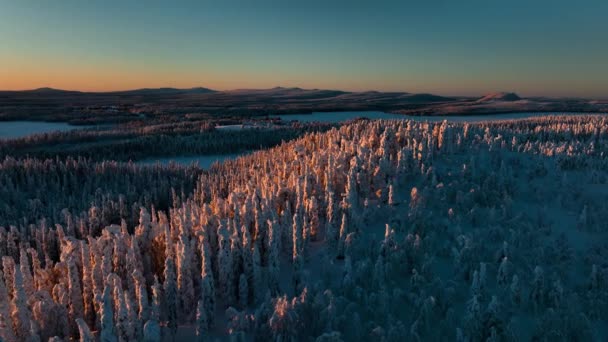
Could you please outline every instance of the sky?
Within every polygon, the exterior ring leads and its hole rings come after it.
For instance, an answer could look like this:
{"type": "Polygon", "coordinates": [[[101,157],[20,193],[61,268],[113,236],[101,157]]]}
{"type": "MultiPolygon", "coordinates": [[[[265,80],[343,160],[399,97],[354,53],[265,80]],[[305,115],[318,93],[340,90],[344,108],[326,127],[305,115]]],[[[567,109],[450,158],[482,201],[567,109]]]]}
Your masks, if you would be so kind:
{"type": "Polygon", "coordinates": [[[477,95],[498,91],[513,91],[526,96],[559,96],[608,97],[608,0],[513,0],[507,1],[485,0],[374,0],[309,0],[305,1],[237,0],[200,1],[80,0],[0,0],[0,90],[15,90],[48,87],[73,90],[98,91],[162,87],[184,88],[201,86],[219,90],[243,88],[268,88],[277,86],[330,89],[422,92],[446,95],[477,95]]]}

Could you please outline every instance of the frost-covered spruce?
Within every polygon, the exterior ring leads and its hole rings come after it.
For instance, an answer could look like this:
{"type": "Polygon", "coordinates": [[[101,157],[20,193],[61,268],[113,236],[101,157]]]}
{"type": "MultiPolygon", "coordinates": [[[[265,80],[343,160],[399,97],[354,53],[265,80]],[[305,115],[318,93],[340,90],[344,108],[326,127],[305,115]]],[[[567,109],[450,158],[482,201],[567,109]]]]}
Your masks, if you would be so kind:
{"type": "Polygon", "coordinates": [[[15,268],[14,272],[13,295],[11,306],[11,315],[16,336],[19,340],[26,340],[29,338],[30,326],[30,315],[27,303],[27,298],[23,284],[23,279],[20,268],[15,268]]]}
{"type": "Polygon", "coordinates": [[[165,280],[163,286],[164,299],[166,304],[165,309],[166,307],[167,326],[172,336],[175,336],[177,331],[178,321],[177,323],[178,297],[175,270],[175,265],[173,259],[170,257],[165,260],[165,269],[164,274],[165,280]]]}
{"type": "Polygon", "coordinates": [[[151,308],[150,317],[145,323],[143,329],[143,340],[147,342],[157,342],[161,341],[161,329],[159,323],[160,318],[161,302],[161,287],[155,275],[154,279],[154,283],[152,287],[152,291],[153,297],[151,308]]]}
{"type": "Polygon", "coordinates": [[[105,342],[117,342],[118,339],[115,333],[114,322],[114,313],[111,292],[111,285],[107,285],[104,290],[103,295],[101,310],[99,314],[101,318],[101,324],[100,341],[105,342]]]}
{"type": "Polygon", "coordinates": [[[78,327],[79,335],[79,341],[82,342],[93,342],[95,341],[95,337],[91,332],[85,321],[77,317],[76,322],[76,323],[78,327]]]}
{"type": "Polygon", "coordinates": [[[201,300],[199,300],[197,305],[196,326],[196,333],[198,341],[203,341],[207,340],[207,336],[209,329],[209,322],[207,318],[207,315],[205,307],[205,303],[201,300]]]}
{"type": "Polygon", "coordinates": [[[177,244],[177,280],[179,300],[178,305],[179,313],[179,317],[188,321],[193,317],[189,315],[194,311],[195,296],[192,278],[192,266],[191,268],[192,256],[190,250],[190,244],[187,237],[183,234],[181,234],[177,244]]]}

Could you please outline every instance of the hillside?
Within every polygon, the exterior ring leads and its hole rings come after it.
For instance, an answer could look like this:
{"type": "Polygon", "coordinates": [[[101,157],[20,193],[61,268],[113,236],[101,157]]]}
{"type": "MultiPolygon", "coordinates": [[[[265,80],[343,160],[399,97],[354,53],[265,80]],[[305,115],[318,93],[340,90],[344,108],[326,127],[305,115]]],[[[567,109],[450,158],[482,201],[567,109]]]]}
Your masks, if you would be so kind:
{"type": "Polygon", "coordinates": [[[279,87],[268,89],[242,89],[226,91],[215,91],[201,87],[189,89],[161,88],[108,92],[80,92],[66,91],[47,88],[30,91],[0,91],[0,120],[31,120],[68,121],[76,124],[109,123],[140,121],[140,114],[145,114],[148,119],[164,122],[183,119],[187,115],[208,115],[216,117],[238,117],[243,118],[273,114],[308,113],[315,111],[344,111],[377,110],[390,111],[405,108],[419,108],[431,104],[449,102],[454,99],[428,94],[414,94],[398,92],[350,92],[335,90],[290,88],[279,87]]]}
{"type": "Polygon", "coordinates": [[[498,92],[496,93],[491,93],[484,96],[478,100],[476,101],[480,102],[501,101],[518,101],[523,99],[516,94],[514,93],[498,92]]]}

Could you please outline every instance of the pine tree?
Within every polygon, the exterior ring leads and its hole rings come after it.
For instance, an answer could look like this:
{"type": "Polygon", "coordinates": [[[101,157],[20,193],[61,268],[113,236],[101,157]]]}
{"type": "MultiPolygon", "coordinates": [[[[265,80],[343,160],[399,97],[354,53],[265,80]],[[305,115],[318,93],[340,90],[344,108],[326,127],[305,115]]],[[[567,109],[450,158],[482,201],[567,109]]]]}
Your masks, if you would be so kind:
{"type": "Polygon", "coordinates": [[[268,220],[267,222],[269,229],[269,246],[267,274],[268,281],[267,282],[269,288],[272,294],[278,293],[279,289],[279,276],[280,262],[279,258],[280,250],[279,223],[274,220],[268,220]]]}
{"type": "Polygon", "coordinates": [[[146,288],[145,281],[139,271],[135,270],[133,273],[133,279],[135,283],[138,311],[138,317],[139,321],[143,324],[149,319],[150,313],[150,309],[148,299],[148,293],[146,288]]]}
{"type": "Polygon", "coordinates": [[[177,331],[177,307],[178,303],[177,292],[177,288],[175,270],[175,266],[174,262],[172,258],[166,258],[165,263],[164,278],[165,278],[163,287],[164,289],[164,295],[166,304],[167,326],[171,334],[172,338],[174,338],[177,331]]]}
{"type": "Polygon", "coordinates": [[[358,167],[359,159],[355,157],[351,161],[351,167],[347,177],[347,183],[345,201],[345,206],[349,213],[351,218],[354,217],[355,213],[359,210],[359,196],[357,188],[357,179],[356,174],[358,167]]]}
{"type": "Polygon", "coordinates": [[[211,264],[211,254],[209,245],[205,239],[201,243],[202,270],[201,268],[201,297],[204,301],[208,319],[211,326],[213,325],[214,321],[215,304],[216,296],[214,281],[211,264]]]}
{"type": "Polygon", "coordinates": [[[240,275],[239,280],[239,302],[240,306],[244,309],[248,306],[249,292],[248,282],[247,278],[244,273],[240,275]]]}
{"type": "Polygon", "coordinates": [[[159,323],[160,318],[161,302],[161,287],[156,276],[154,276],[154,283],[152,287],[153,300],[151,308],[150,317],[144,325],[143,334],[143,340],[146,342],[161,342],[161,329],[159,323]]]}
{"type": "Polygon", "coordinates": [[[101,318],[101,327],[100,342],[117,342],[118,340],[114,332],[114,316],[112,300],[111,293],[111,285],[109,284],[104,288],[103,297],[103,303],[99,315],[101,318]]]}
{"type": "Polygon", "coordinates": [[[503,257],[498,270],[497,279],[497,284],[500,286],[504,286],[508,284],[509,274],[509,262],[506,256],[504,257],[503,257]]]}
{"type": "Polygon", "coordinates": [[[23,278],[23,284],[26,296],[28,297],[32,296],[35,291],[33,279],[31,271],[28,257],[27,252],[24,248],[20,248],[20,268],[23,278]]]}
{"type": "Polygon", "coordinates": [[[230,249],[229,237],[227,236],[226,227],[220,231],[219,238],[219,248],[217,258],[219,294],[226,299],[228,303],[235,303],[234,296],[232,291],[233,287],[233,281],[232,276],[233,272],[232,267],[233,266],[232,255],[230,249]]]}
{"type": "Polygon", "coordinates": [[[75,321],[78,327],[79,335],[79,341],[82,342],[94,342],[96,341],[95,337],[91,332],[89,328],[84,320],[78,317],[75,321]]]}
{"type": "Polygon", "coordinates": [[[243,260],[243,246],[240,237],[239,227],[236,218],[233,222],[231,229],[230,244],[230,250],[232,262],[231,268],[232,272],[231,278],[233,279],[233,287],[231,291],[233,292],[233,296],[235,299],[235,306],[240,299],[236,297],[240,296],[238,292],[239,281],[239,277],[242,273],[244,269],[243,260]]]}
{"type": "Polygon", "coordinates": [[[274,336],[274,340],[279,341],[286,341],[295,340],[296,336],[296,330],[297,314],[290,303],[284,295],[276,300],[274,312],[268,322],[274,336]]]}
{"type": "Polygon", "coordinates": [[[127,305],[125,301],[125,298],[120,279],[116,274],[111,274],[108,280],[112,279],[114,289],[113,294],[115,304],[114,305],[116,311],[115,314],[115,329],[117,337],[119,342],[124,341],[128,341],[132,340],[133,336],[131,329],[133,324],[129,321],[129,317],[127,305]]]}
{"type": "Polygon", "coordinates": [[[467,304],[467,309],[465,316],[465,321],[467,334],[471,340],[478,340],[482,337],[483,331],[481,309],[478,297],[477,295],[474,295],[471,300],[467,304]]]}
{"type": "Polygon", "coordinates": [[[564,294],[564,289],[559,279],[556,279],[553,283],[550,291],[548,295],[549,299],[551,302],[552,306],[556,309],[560,309],[564,294]]]}
{"type": "Polygon", "coordinates": [[[303,230],[302,217],[300,211],[296,209],[293,219],[293,240],[292,238],[293,243],[292,262],[302,253],[303,245],[303,230]]]}
{"type": "MultiPolygon", "coordinates": [[[[250,238],[248,230],[246,226],[242,226],[241,228],[242,242],[241,240],[242,245],[241,252],[242,264],[243,272],[247,280],[248,284],[251,284],[253,279],[253,256],[252,254],[250,238]]],[[[249,289],[249,293],[252,294],[252,289],[250,285],[249,289]]]]}
{"type": "Polygon", "coordinates": [[[14,285],[15,273],[15,264],[13,258],[10,256],[3,256],[2,261],[4,273],[4,280],[6,287],[10,292],[8,298],[12,298],[14,294],[13,294],[12,290],[16,286],[14,285]]]}
{"type": "Polygon", "coordinates": [[[288,253],[292,253],[293,249],[293,230],[294,226],[293,217],[294,217],[291,211],[291,205],[288,199],[284,204],[283,211],[281,214],[281,223],[283,231],[281,235],[282,239],[282,246],[284,251],[288,253]]]}
{"type": "Polygon", "coordinates": [[[317,241],[320,233],[319,230],[320,230],[319,209],[319,205],[316,197],[312,196],[310,200],[309,208],[308,213],[310,218],[309,222],[309,226],[310,236],[312,241],[317,241]]]}
{"type": "Polygon", "coordinates": [[[396,204],[395,199],[394,188],[392,183],[390,183],[388,189],[388,203],[386,203],[390,206],[395,206],[396,204]]]}
{"type": "Polygon", "coordinates": [[[84,316],[82,317],[86,324],[94,327],[95,321],[94,293],[93,288],[93,281],[92,274],[93,270],[91,264],[90,249],[88,244],[84,242],[81,243],[82,271],[82,291],[84,316]]]}
{"type": "Polygon", "coordinates": [[[293,263],[292,282],[294,293],[299,293],[302,289],[304,280],[303,279],[303,259],[301,255],[298,255],[293,263]]]}
{"type": "Polygon", "coordinates": [[[530,294],[530,298],[534,306],[535,310],[538,310],[544,303],[545,290],[544,279],[544,274],[543,270],[540,266],[536,266],[534,270],[534,277],[531,286],[532,288],[530,294]]]}
{"type": "Polygon", "coordinates": [[[20,268],[15,267],[13,272],[14,276],[14,281],[13,296],[11,304],[12,310],[11,315],[16,336],[21,340],[25,340],[29,338],[30,322],[30,315],[27,303],[27,297],[24,290],[22,274],[20,268]]]}
{"type": "Polygon", "coordinates": [[[206,311],[205,304],[203,300],[199,300],[197,306],[196,326],[196,330],[197,340],[201,342],[207,340],[207,333],[209,328],[209,324],[206,311]]]}
{"type": "MultiPolygon", "coordinates": [[[[81,287],[79,273],[73,257],[69,257],[67,266],[68,270],[68,287],[70,304],[69,308],[69,312],[71,320],[74,324],[76,319],[84,317],[84,307],[81,287]]],[[[73,329],[79,329],[75,326],[72,326],[73,329]]]]}
{"type": "Polygon", "coordinates": [[[346,236],[348,233],[349,226],[347,225],[349,224],[348,219],[346,213],[343,213],[342,217],[342,221],[339,236],[337,250],[337,255],[338,259],[343,259],[345,256],[345,242],[346,236]]]}
{"type": "Polygon", "coordinates": [[[376,288],[381,288],[385,286],[385,277],[386,279],[385,271],[385,267],[384,258],[382,254],[380,254],[377,259],[374,268],[374,283],[376,288]]]}
{"type": "Polygon", "coordinates": [[[337,209],[335,203],[333,192],[329,192],[326,196],[328,197],[327,213],[326,230],[326,240],[329,246],[330,250],[335,250],[337,247],[339,235],[339,231],[337,227],[337,209]]]}
{"type": "Polygon", "coordinates": [[[4,284],[3,273],[0,269],[0,298],[4,298],[4,300],[0,300],[0,339],[9,342],[17,341],[10,316],[10,308],[8,304],[8,292],[4,284]]]}
{"type": "Polygon", "coordinates": [[[253,302],[256,303],[260,302],[263,298],[263,292],[265,288],[263,280],[263,277],[260,252],[256,244],[254,247],[253,256],[253,291],[254,295],[253,302]]]}
{"type": "Polygon", "coordinates": [[[510,287],[510,293],[511,301],[513,305],[518,306],[521,302],[521,290],[519,282],[519,279],[517,275],[514,275],[511,282],[510,287]]]}
{"type": "Polygon", "coordinates": [[[179,292],[179,307],[180,317],[188,322],[192,317],[191,315],[194,309],[193,304],[195,301],[193,283],[191,273],[191,263],[192,257],[190,253],[189,244],[185,235],[181,235],[180,239],[177,246],[178,251],[177,256],[177,281],[179,292]]]}
{"type": "Polygon", "coordinates": [[[128,290],[123,292],[125,307],[126,307],[127,317],[126,334],[130,340],[141,340],[141,324],[138,318],[136,306],[132,296],[128,290]]]}

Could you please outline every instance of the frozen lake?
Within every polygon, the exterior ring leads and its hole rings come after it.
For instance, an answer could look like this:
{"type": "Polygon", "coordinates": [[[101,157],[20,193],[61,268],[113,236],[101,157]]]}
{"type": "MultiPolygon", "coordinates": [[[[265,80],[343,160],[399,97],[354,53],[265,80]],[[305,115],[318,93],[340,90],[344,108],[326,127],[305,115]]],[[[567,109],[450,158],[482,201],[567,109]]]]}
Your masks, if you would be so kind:
{"type": "Polygon", "coordinates": [[[376,111],[361,111],[359,112],[315,112],[311,114],[296,114],[278,115],[279,119],[287,121],[296,120],[303,122],[321,122],[332,123],[345,121],[364,117],[370,119],[407,119],[419,121],[428,121],[433,122],[446,120],[453,122],[471,122],[519,119],[547,115],[569,115],[592,114],[603,114],[601,113],[582,113],[528,112],[498,114],[476,115],[435,116],[413,116],[387,113],[376,111]]]}
{"type": "Polygon", "coordinates": [[[7,139],[24,137],[30,135],[58,131],[66,131],[90,127],[91,126],[75,126],[67,123],[49,122],[23,121],[9,121],[5,122],[0,122],[0,139],[7,139]]]}
{"type": "Polygon", "coordinates": [[[235,159],[251,152],[242,152],[244,153],[239,153],[216,155],[188,156],[161,157],[159,158],[150,158],[134,162],[135,164],[142,165],[154,165],[158,163],[165,165],[167,165],[172,162],[178,164],[187,166],[195,164],[204,169],[208,169],[212,164],[216,162],[220,162],[231,159],[235,159]]]}

